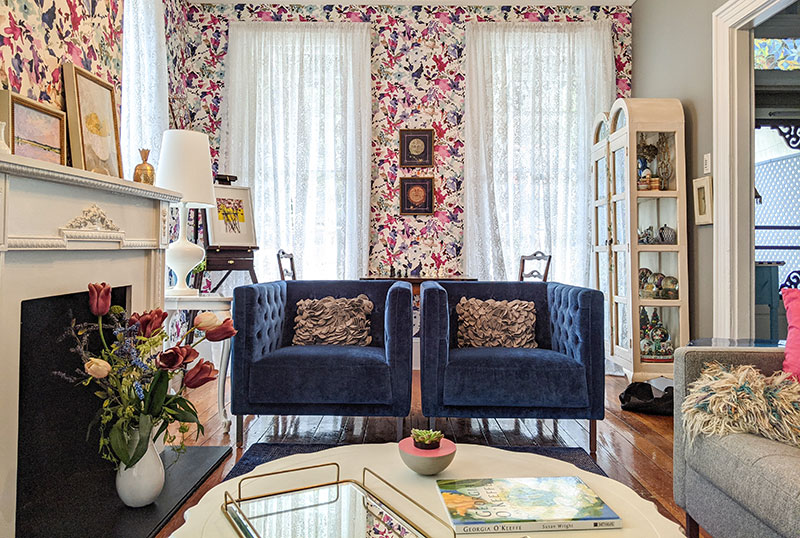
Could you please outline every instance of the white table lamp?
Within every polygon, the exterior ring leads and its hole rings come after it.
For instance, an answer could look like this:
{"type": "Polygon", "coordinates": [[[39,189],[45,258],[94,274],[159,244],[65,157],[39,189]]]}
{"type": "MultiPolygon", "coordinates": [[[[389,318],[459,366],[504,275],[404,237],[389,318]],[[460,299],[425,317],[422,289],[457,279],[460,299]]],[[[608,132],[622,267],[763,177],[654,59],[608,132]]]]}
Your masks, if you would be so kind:
{"type": "Polygon", "coordinates": [[[183,195],[179,204],[180,212],[179,239],[170,244],[166,252],[166,263],[177,275],[177,284],[166,291],[166,295],[175,296],[187,296],[198,295],[198,291],[188,287],[186,282],[189,272],[205,258],[205,251],[203,247],[188,240],[188,208],[210,208],[215,206],[209,140],[207,134],[186,130],[166,130],[163,135],[159,163],[156,173],[155,186],[179,192],[183,195]]]}

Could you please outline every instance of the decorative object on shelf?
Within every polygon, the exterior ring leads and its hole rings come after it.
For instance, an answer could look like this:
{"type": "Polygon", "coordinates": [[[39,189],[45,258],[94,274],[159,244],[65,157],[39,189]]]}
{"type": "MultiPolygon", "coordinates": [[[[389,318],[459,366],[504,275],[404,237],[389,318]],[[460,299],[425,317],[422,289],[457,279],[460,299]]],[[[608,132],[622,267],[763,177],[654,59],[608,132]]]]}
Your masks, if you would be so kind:
{"type": "Polygon", "coordinates": [[[641,176],[637,181],[637,190],[640,191],[646,191],[650,190],[650,185],[649,178],[644,176],[641,176]]]}
{"type": "Polygon", "coordinates": [[[434,449],[426,449],[416,448],[413,437],[408,437],[398,442],[398,448],[401,458],[405,465],[418,474],[428,476],[437,474],[445,470],[452,462],[456,454],[456,446],[454,442],[444,438],[439,440],[440,446],[434,449]]]}
{"type": "Polygon", "coordinates": [[[153,185],[155,181],[155,169],[151,164],[147,162],[149,157],[150,151],[149,149],[139,149],[140,155],[143,161],[134,168],[133,181],[151,185],[153,185]]]}
{"type": "Polygon", "coordinates": [[[436,449],[440,447],[440,442],[444,437],[443,433],[437,430],[433,430],[411,429],[411,435],[414,446],[419,449],[428,450],[436,449]]]}
{"type": "Polygon", "coordinates": [[[214,179],[214,183],[220,185],[230,186],[230,185],[238,180],[238,177],[234,175],[222,174],[217,173],[214,179]]]}
{"type": "Polygon", "coordinates": [[[433,213],[433,177],[404,177],[400,179],[400,214],[421,215],[429,215],[433,213]]]}
{"type": "Polygon", "coordinates": [[[434,143],[434,129],[399,129],[400,142],[399,161],[400,167],[433,167],[434,143]]]}
{"type": "Polygon", "coordinates": [[[653,226],[650,226],[644,230],[638,230],[638,244],[656,244],[657,242],[653,226]]]}
{"type": "Polygon", "coordinates": [[[122,178],[122,162],[119,141],[119,128],[114,86],[89,72],[69,62],[64,62],[63,69],[64,88],[67,111],[72,166],[99,173],[122,178]]]}
{"type": "Polygon", "coordinates": [[[205,210],[208,222],[208,242],[211,247],[256,247],[258,242],[256,235],[253,209],[252,194],[249,187],[237,187],[222,185],[214,185],[215,207],[205,210]]]}
{"type": "Polygon", "coordinates": [[[0,121],[7,126],[0,135],[0,154],[13,154],[52,163],[65,165],[67,161],[66,118],[65,112],[13,93],[8,90],[0,90],[0,121]]]}
{"type": "Polygon", "coordinates": [[[657,150],[659,156],[657,169],[658,173],[662,180],[662,185],[665,190],[668,186],[674,172],[670,150],[670,139],[671,133],[659,132],[656,144],[657,150]]]}
{"type": "Polygon", "coordinates": [[[637,151],[638,177],[645,177],[644,172],[649,168],[649,163],[653,161],[658,154],[658,148],[654,145],[645,143],[643,136],[640,136],[640,140],[637,144],[637,151]]]}
{"type": "Polygon", "coordinates": [[[659,228],[658,237],[660,244],[673,245],[677,244],[677,231],[665,224],[659,228]]]}
{"type": "Polygon", "coordinates": [[[662,289],[661,294],[661,298],[666,299],[674,300],[679,298],[678,293],[678,279],[673,276],[666,276],[662,281],[661,287],[662,289]]]}
{"type": "Polygon", "coordinates": [[[658,191],[662,190],[662,182],[661,178],[653,176],[652,175],[649,179],[650,190],[654,190],[658,191]]]}
{"type": "Polygon", "coordinates": [[[179,203],[180,217],[179,239],[170,244],[166,252],[166,264],[176,273],[177,281],[175,286],[166,290],[166,295],[196,296],[200,292],[187,286],[187,277],[195,266],[202,262],[205,257],[205,248],[188,240],[188,208],[205,208],[214,207],[215,199],[213,187],[210,151],[208,136],[202,133],[184,130],[168,130],[163,133],[159,166],[156,181],[157,186],[182,193],[182,198],[179,203]]]}
{"type": "MultiPolygon", "coordinates": [[[[678,279],[673,276],[666,276],[659,272],[652,272],[649,268],[642,267],[639,271],[639,296],[643,299],[678,299],[678,279]]],[[[646,316],[646,312],[642,311],[642,315],[646,316]]]]}
{"type": "MultiPolygon", "coordinates": [[[[183,345],[187,336],[200,328],[195,326],[173,347],[162,350],[169,333],[162,325],[168,314],[158,309],[128,315],[123,307],[111,304],[111,286],[103,284],[89,284],[89,309],[98,319],[98,323],[72,323],[65,336],[73,341],[73,351],[80,356],[84,368],[60,375],[65,379],[92,388],[102,401],[96,417],[100,432],[100,455],[117,466],[117,489],[120,497],[127,506],[138,507],[152,503],[159,495],[164,483],[163,464],[153,445],[153,439],[163,435],[164,442],[172,443],[177,437],[168,431],[168,426],[177,422],[181,424],[179,451],[184,445],[184,439],[190,424],[195,424],[197,437],[204,431],[196,410],[184,393],[185,388],[197,388],[216,378],[217,372],[211,363],[198,358],[199,354],[192,345],[183,345]],[[99,335],[100,351],[92,349],[93,333],[99,335]]],[[[221,341],[236,333],[219,319],[211,320],[207,315],[203,320],[204,340],[221,341]]]]}
{"type": "Polygon", "coordinates": [[[708,175],[693,180],[694,206],[695,225],[700,225],[713,224],[713,203],[712,176],[708,175]]]}
{"type": "Polygon", "coordinates": [[[640,317],[640,344],[641,360],[644,362],[671,362],[674,354],[674,347],[671,336],[667,328],[662,323],[657,309],[654,308],[652,315],[648,318],[646,309],[642,306],[640,317]]]}

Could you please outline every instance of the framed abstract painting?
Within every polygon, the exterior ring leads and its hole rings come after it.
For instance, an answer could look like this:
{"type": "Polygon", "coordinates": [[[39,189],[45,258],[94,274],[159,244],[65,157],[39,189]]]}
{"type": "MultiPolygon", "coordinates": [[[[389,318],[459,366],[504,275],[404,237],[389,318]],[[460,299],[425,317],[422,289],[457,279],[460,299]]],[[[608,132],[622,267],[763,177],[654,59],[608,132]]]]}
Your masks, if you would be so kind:
{"type": "Polygon", "coordinates": [[[67,161],[66,126],[65,112],[57,109],[23,97],[6,90],[0,90],[0,121],[5,122],[6,126],[4,134],[5,140],[13,154],[52,163],[65,165],[67,161]]]}
{"type": "Polygon", "coordinates": [[[400,214],[417,215],[428,215],[433,213],[433,177],[405,177],[400,179],[400,214]]]}
{"type": "Polygon", "coordinates": [[[216,202],[216,207],[206,210],[208,226],[208,247],[258,247],[254,219],[252,197],[250,188],[216,185],[214,187],[216,202]]]}
{"type": "Polygon", "coordinates": [[[78,168],[116,177],[122,177],[122,165],[119,138],[119,128],[114,85],[69,62],[63,64],[63,74],[72,166],[78,168]]]}
{"type": "Polygon", "coordinates": [[[433,167],[434,139],[434,129],[399,129],[400,145],[399,163],[401,167],[433,167]]]}

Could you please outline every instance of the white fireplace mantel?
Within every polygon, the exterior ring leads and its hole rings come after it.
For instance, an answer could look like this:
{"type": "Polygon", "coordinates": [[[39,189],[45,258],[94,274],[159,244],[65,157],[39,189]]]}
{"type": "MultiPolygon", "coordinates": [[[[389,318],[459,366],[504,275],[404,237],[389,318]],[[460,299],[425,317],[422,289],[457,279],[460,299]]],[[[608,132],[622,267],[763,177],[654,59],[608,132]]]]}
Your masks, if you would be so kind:
{"type": "Polygon", "coordinates": [[[0,362],[0,455],[0,536],[13,536],[15,524],[18,432],[25,424],[18,424],[21,303],[25,300],[85,291],[89,282],[108,282],[112,287],[130,286],[129,305],[134,311],[163,307],[165,274],[164,253],[169,241],[169,203],[179,201],[180,195],[175,192],[67,167],[14,156],[0,156],[0,339],[3,351],[0,362]]]}

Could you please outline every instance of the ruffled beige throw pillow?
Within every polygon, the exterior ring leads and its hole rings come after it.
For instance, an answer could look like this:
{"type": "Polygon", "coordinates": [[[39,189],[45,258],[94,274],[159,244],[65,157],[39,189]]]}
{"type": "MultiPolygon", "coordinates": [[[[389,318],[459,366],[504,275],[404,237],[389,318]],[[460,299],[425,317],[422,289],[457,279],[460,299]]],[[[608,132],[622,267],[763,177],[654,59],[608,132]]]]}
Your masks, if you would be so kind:
{"type": "Polygon", "coordinates": [[[456,307],[457,321],[457,344],[458,348],[473,347],[493,347],[536,348],[535,331],[536,314],[535,303],[531,301],[515,300],[510,301],[506,300],[499,301],[491,299],[485,300],[462,297],[456,307]]]}
{"type": "Polygon", "coordinates": [[[347,345],[368,346],[372,340],[370,333],[370,318],[374,305],[365,294],[361,294],[354,298],[335,298],[330,296],[319,299],[305,299],[297,302],[297,314],[295,318],[295,331],[293,339],[293,345],[347,345]]]}

